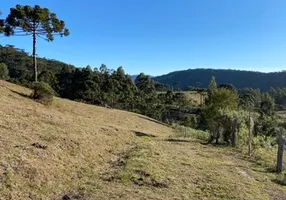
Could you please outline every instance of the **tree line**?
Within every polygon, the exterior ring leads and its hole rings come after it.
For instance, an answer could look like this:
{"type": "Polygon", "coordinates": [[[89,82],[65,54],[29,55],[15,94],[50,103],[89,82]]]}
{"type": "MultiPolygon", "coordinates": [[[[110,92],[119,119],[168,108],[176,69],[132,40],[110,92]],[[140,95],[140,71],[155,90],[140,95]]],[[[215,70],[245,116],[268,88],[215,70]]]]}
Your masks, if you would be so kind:
{"type": "MultiPolygon", "coordinates": [[[[157,92],[169,87],[154,81],[151,77],[142,73],[133,81],[132,77],[124,72],[124,68],[119,66],[117,70],[108,69],[103,63],[100,67],[92,69],[91,66],[80,68],[59,61],[43,58],[38,58],[38,80],[46,83],[50,85],[54,91],[56,96],[69,99],[96,105],[106,106],[131,111],[149,116],[159,120],[166,121],[168,116],[168,109],[171,107],[185,106],[190,104],[183,94],[176,94],[172,92],[157,92]]],[[[30,87],[34,81],[33,68],[33,57],[23,50],[10,46],[0,46],[0,63],[6,66],[6,76],[10,82],[16,83],[30,87]]]]}

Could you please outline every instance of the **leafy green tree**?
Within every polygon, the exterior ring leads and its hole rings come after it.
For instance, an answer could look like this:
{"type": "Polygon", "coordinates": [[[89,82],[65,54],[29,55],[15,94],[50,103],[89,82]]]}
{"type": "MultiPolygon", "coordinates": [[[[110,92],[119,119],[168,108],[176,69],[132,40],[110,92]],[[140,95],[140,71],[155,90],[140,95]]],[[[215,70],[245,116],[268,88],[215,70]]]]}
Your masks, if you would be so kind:
{"type": "Polygon", "coordinates": [[[151,77],[144,74],[145,73],[140,73],[140,75],[136,77],[135,82],[137,88],[141,91],[147,94],[155,92],[155,82],[150,78],[151,77]]]}
{"type": "Polygon", "coordinates": [[[166,92],[170,90],[171,90],[171,86],[167,84],[164,84],[157,82],[156,81],[155,86],[156,91],[166,91],[166,92]]]}
{"type": "Polygon", "coordinates": [[[40,73],[39,76],[39,81],[47,83],[56,91],[58,91],[58,81],[56,76],[50,71],[44,71],[40,73]]]}
{"type": "Polygon", "coordinates": [[[284,110],[286,106],[286,88],[279,88],[281,87],[275,88],[271,87],[268,93],[269,93],[269,94],[274,100],[276,105],[276,109],[280,110],[284,110]]]}
{"type": "Polygon", "coordinates": [[[210,96],[214,94],[217,89],[217,84],[214,76],[212,76],[210,83],[208,87],[208,91],[207,89],[208,93],[209,97],[210,96]]]}
{"type": "Polygon", "coordinates": [[[238,95],[234,92],[230,90],[223,88],[216,90],[210,98],[209,96],[207,103],[206,101],[207,106],[212,106],[216,108],[217,109],[228,109],[232,110],[237,109],[238,105],[238,95]]]}
{"type": "Polygon", "coordinates": [[[239,95],[239,106],[248,111],[249,113],[254,110],[255,102],[256,100],[253,94],[251,93],[245,92],[239,95]]]}
{"type": "Polygon", "coordinates": [[[10,13],[6,19],[5,22],[4,32],[6,36],[16,35],[31,35],[33,39],[33,66],[34,70],[35,82],[39,81],[37,75],[38,71],[37,69],[36,50],[36,37],[43,37],[49,42],[54,40],[54,36],[58,35],[63,36],[69,36],[69,30],[65,26],[65,22],[57,18],[56,13],[51,13],[48,8],[41,8],[38,4],[33,7],[27,5],[25,6],[20,5],[16,5],[16,7],[10,9],[10,13]]]}
{"type": "Polygon", "coordinates": [[[73,80],[74,70],[66,66],[62,68],[59,74],[57,74],[58,86],[59,89],[58,92],[62,98],[74,99],[73,98],[73,80]]]}
{"type": "Polygon", "coordinates": [[[228,89],[232,91],[237,92],[237,91],[236,87],[232,84],[221,84],[217,87],[219,88],[223,88],[228,89]]]}
{"type": "Polygon", "coordinates": [[[53,100],[54,92],[50,85],[44,82],[35,82],[32,87],[34,90],[33,95],[33,99],[34,99],[46,105],[47,105],[51,104],[53,100]]]}
{"type": "Polygon", "coordinates": [[[177,92],[177,94],[176,92],[173,98],[175,104],[180,107],[186,107],[190,105],[190,100],[189,102],[185,94],[181,92],[177,92]]]}
{"type": "Polygon", "coordinates": [[[261,100],[260,110],[262,115],[271,116],[274,114],[275,103],[273,98],[267,93],[264,93],[262,96],[262,102],[261,100]]]}
{"type": "Polygon", "coordinates": [[[244,106],[249,107],[249,104],[251,104],[251,107],[255,108],[259,108],[261,103],[262,94],[260,90],[259,89],[245,88],[239,92],[240,101],[240,105],[245,108],[246,107],[244,106]]]}
{"type": "Polygon", "coordinates": [[[17,49],[13,46],[9,45],[4,47],[0,45],[0,63],[5,63],[7,66],[9,70],[9,76],[14,79],[21,80],[25,79],[29,80],[30,79],[30,75],[32,71],[28,70],[32,60],[29,57],[27,53],[22,50],[17,49]]]}
{"type": "Polygon", "coordinates": [[[173,102],[174,100],[174,94],[172,90],[168,90],[165,95],[165,102],[163,103],[171,105],[175,102],[173,102]]]}
{"type": "Polygon", "coordinates": [[[110,78],[114,81],[112,81],[113,88],[113,92],[115,95],[115,99],[119,105],[119,106],[116,107],[123,107],[126,109],[132,109],[134,106],[134,96],[136,91],[136,87],[133,81],[131,76],[125,74],[123,67],[119,67],[116,71],[114,71],[110,78]]]}
{"type": "Polygon", "coordinates": [[[223,88],[219,88],[221,89],[216,89],[214,93],[207,98],[206,104],[202,111],[202,116],[207,127],[212,130],[216,124],[217,124],[219,119],[218,118],[220,115],[220,110],[236,110],[238,107],[238,94],[230,90],[223,88]]]}
{"type": "Polygon", "coordinates": [[[9,71],[7,67],[4,63],[0,63],[0,80],[3,79],[1,80],[6,80],[8,77],[9,71]]]}
{"type": "Polygon", "coordinates": [[[96,85],[93,80],[93,73],[90,67],[88,65],[86,68],[80,69],[76,69],[73,74],[72,79],[72,83],[73,99],[79,100],[83,100],[89,102],[91,102],[95,97],[95,89],[96,85]]]}
{"type": "Polygon", "coordinates": [[[198,125],[197,119],[196,115],[188,114],[189,115],[185,115],[183,118],[182,125],[196,129],[198,125]]]}

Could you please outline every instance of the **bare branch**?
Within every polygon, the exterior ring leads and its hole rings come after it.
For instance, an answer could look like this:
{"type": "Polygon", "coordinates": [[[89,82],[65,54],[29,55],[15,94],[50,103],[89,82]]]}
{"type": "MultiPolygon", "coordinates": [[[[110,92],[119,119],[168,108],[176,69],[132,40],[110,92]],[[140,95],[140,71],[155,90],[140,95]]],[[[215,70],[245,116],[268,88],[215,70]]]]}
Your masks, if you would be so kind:
{"type": "Polygon", "coordinates": [[[42,35],[36,34],[39,38],[43,39],[48,41],[48,39],[43,37],[42,35]]]}
{"type": "Polygon", "coordinates": [[[29,33],[25,34],[13,34],[13,36],[25,36],[32,35],[32,33],[29,33]]]}

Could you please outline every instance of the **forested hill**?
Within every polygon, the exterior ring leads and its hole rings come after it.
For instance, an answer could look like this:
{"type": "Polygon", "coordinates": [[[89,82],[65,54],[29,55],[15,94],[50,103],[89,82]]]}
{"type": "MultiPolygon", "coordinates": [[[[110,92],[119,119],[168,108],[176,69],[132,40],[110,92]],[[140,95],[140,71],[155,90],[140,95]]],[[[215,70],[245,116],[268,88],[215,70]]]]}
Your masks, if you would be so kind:
{"type": "Polygon", "coordinates": [[[260,90],[267,91],[271,87],[286,87],[286,71],[280,72],[266,73],[250,71],[233,70],[213,69],[187,69],[189,70],[178,71],[170,73],[166,75],[159,76],[154,78],[154,80],[158,81],[165,84],[173,85],[175,89],[177,88],[182,89],[186,89],[190,86],[197,87],[207,87],[209,83],[212,76],[215,77],[218,84],[232,84],[238,88],[242,89],[246,87],[257,88],[262,89],[260,90]]]}
{"type": "MultiPolygon", "coordinates": [[[[164,84],[172,85],[174,89],[181,89],[186,90],[190,86],[203,88],[207,87],[212,76],[215,77],[218,84],[232,84],[238,88],[246,88],[244,87],[258,88],[264,91],[268,91],[270,87],[286,87],[286,71],[281,72],[265,73],[251,71],[229,70],[200,69],[199,69],[191,69],[187,70],[174,72],[161,76],[153,77],[154,80],[164,84]]],[[[22,82],[31,81],[34,79],[33,74],[32,57],[23,50],[15,48],[14,46],[0,46],[0,63],[4,63],[8,66],[10,79],[15,79],[22,82]]],[[[48,71],[56,75],[60,73],[64,69],[64,71],[68,71],[76,69],[76,67],[72,65],[52,59],[38,58],[38,66],[39,76],[40,76],[48,71]]],[[[137,77],[134,75],[133,80],[137,77]]]]}
{"type": "MultiPolygon", "coordinates": [[[[33,74],[32,58],[28,53],[21,49],[19,49],[11,45],[3,46],[0,45],[0,63],[4,63],[8,66],[10,78],[20,80],[33,80],[34,77],[33,74]]],[[[62,69],[63,68],[71,69],[75,68],[75,66],[59,61],[51,59],[41,58],[37,58],[38,67],[39,73],[46,71],[49,71],[53,73],[59,73],[62,69]]]]}

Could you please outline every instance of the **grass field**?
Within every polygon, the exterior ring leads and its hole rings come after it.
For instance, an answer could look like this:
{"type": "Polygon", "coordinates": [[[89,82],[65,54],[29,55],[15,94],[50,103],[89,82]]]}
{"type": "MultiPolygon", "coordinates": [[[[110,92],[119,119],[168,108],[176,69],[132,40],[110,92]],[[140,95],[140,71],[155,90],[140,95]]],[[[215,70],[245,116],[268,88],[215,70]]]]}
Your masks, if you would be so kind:
{"type": "Polygon", "coordinates": [[[207,94],[205,92],[199,93],[201,92],[191,91],[183,91],[181,92],[185,94],[187,99],[196,105],[201,105],[205,103],[205,98],[206,100],[207,94]]]}
{"type": "MultiPolygon", "coordinates": [[[[207,93],[205,92],[200,92],[202,93],[195,91],[174,91],[174,94],[179,93],[180,93],[184,94],[187,100],[194,105],[200,105],[204,104],[205,100],[207,96],[207,93]]],[[[157,92],[160,93],[167,93],[165,92],[157,92]]]]}
{"type": "Polygon", "coordinates": [[[276,176],[255,163],[249,161],[238,152],[226,147],[207,146],[194,139],[177,138],[174,129],[147,117],[127,112],[88,105],[57,98],[51,106],[47,107],[35,102],[29,98],[30,90],[6,82],[0,81],[0,199],[24,200],[29,199],[83,199],[199,199],[203,200],[214,199],[278,199],[286,199],[286,188],[273,182],[276,176]]]}

